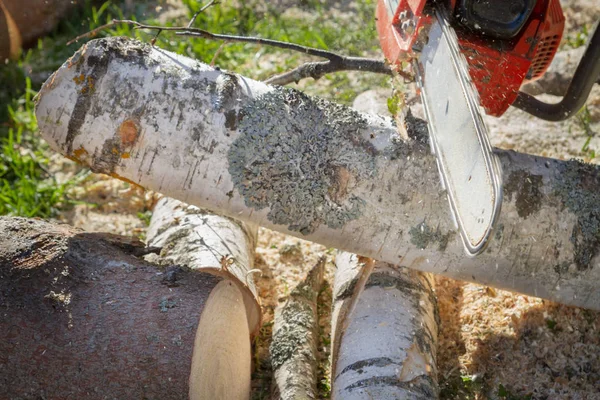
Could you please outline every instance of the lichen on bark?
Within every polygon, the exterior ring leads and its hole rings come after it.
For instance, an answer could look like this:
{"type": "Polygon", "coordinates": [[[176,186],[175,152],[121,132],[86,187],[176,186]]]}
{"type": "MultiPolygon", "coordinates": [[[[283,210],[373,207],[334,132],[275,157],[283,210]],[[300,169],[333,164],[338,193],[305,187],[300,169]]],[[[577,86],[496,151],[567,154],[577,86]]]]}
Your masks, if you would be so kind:
{"type": "Polygon", "coordinates": [[[555,195],[560,199],[564,207],[576,216],[576,221],[573,227],[570,240],[574,247],[574,261],[579,270],[585,270],[591,267],[592,261],[598,254],[600,246],[600,190],[600,167],[575,160],[571,160],[565,165],[559,168],[560,177],[554,180],[553,190],[555,195]]]}
{"type": "Polygon", "coordinates": [[[445,250],[450,239],[454,233],[453,231],[449,231],[444,234],[440,231],[439,227],[434,230],[425,221],[413,227],[408,231],[411,238],[411,243],[421,249],[425,249],[431,244],[437,243],[439,252],[445,250]]]}
{"type": "Polygon", "coordinates": [[[365,206],[365,200],[347,193],[361,180],[371,177],[376,173],[375,152],[370,143],[362,135],[369,127],[361,115],[350,109],[322,100],[313,98],[292,89],[278,88],[252,101],[240,111],[240,119],[238,123],[239,136],[232,145],[228,153],[229,169],[235,187],[244,198],[246,205],[257,210],[269,208],[267,216],[273,223],[287,225],[289,229],[306,235],[312,233],[322,224],[334,229],[340,228],[348,222],[361,216],[365,206]]]}

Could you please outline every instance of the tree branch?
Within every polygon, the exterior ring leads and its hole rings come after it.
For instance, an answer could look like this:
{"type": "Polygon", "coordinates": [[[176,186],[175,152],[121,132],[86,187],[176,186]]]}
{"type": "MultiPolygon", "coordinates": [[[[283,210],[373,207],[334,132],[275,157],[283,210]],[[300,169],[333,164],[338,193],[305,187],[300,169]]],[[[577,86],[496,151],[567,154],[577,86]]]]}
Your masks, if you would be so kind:
{"type": "Polygon", "coordinates": [[[212,6],[220,4],[220,3],[215,0],[212,0],[204,6],[198,11],[194,14],[187,26],[187,28],[191,28],[195,22],[197,16],[212,6]]]}
{"type": "Polygon", "coordinates": [[[351,109],[286,88],[275,88],[127,38],[110,38],[88,42],[40,89],[36,111],[40,131],[51,147],[97,171],[131,181],[182,201],[333,247],[399,265],[502,288],[582,307],[600,309],[600,174],[600,167],[496,149],[505,182],[502,210],[494,237],[485,253],[475,258],[467,258],[451,217],[445,193],[441,190],[436,162],[427,145],[426,123],[407,117],[405,121],[411,141],[403,142],[392,120],[359,113],[351,109]]]}
{"type": "MultiPolygon", "coordinates": [[[[234,42],[258,44],[292,51],[329,60],[328,62],[308,62],[288,72],[267,79],[267,84],[284,85],[309,77],[316,80],[329,73],[344,71],[360,71],[391,75],[396,73],[408,81],[414,81],[414,77],[410,74],[391,67],[384,60],[356,57],[347,57],[331,51],[270,39],[256,37],[221,34],[217,34],[201,29],[192,27],[198,14],[210,7],[219,3],[213,0],[197,11],[186,27],[169,27],[143,24],[132,20],[119,20],[115,19],[110,23],[101,26],[89,32],[78,36],[67,43],[69,45],[87,37],[93,37],[99,32],[119,24],[133,25],[136,29],[153,30],[158,31],[151,41],[152,46],[162,31],[174,31],[177,36],[199,37],[210,40],[222,40],[226,42],[234,42]]],[[[211,65],[213,65],[216,54],[211,65]]]]}
{"type": "Polygon", "coordinates": [[[383,61],[369,58],[349,57],[343,57],[339,60],[333,61],[313,62],[305,63],[290,71],[268,78],[264,83],[275,85],[286,85],[293,82],[297,83],[304,78],[310,77],[317,80],[329,73],[343,71],[362,71],[385,74],[392,76],[396,72],[406,80],[413,81],[415,77],[403,71],[396,71],[383,61]]]}

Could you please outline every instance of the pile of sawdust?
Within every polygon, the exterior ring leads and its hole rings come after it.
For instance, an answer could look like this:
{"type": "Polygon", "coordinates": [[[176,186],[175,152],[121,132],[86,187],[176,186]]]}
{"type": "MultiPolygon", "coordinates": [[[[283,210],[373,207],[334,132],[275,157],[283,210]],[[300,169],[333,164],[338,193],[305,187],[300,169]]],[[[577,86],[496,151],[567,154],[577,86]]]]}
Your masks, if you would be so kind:
{"type": "Polygon", "coordinates": [[[445,278],[437,278],[436,287],[441,318],[438,357],[440,376],[444,397],[449,399],[476,398],[480,399],[499,398],[499,394],[506,393],[525,399],[528,395],[535,399],[600,399],[600,313],[560,305],[539,299],[445,278]]]}

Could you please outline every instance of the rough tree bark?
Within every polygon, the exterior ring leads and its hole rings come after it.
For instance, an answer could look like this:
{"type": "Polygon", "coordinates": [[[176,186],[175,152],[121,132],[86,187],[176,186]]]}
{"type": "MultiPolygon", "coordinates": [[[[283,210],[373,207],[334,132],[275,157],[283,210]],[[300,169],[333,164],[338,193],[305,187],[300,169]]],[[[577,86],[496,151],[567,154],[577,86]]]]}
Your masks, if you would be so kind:
{"type": "Polygon", "coordinates": [[[302,400],[317,399],[317,370],[319,359],[318,349],[319,339],[319,332],[317,308],[317,299],[323,282],[326,260],[323,256],[308,274],[305,280],[299,283],[290,294],[285,304],[276,310],[273,331],[273,339],[270,347],[270,351],[275,381],[275,394],[272,399],[291,400],[302,400]]]}
{"type": "Polygon", "coordinates": [[[348,400],[389,399],[435,399],[438,395],[436,356],[438,322],[437,307],[431,275],[382,262],[376,262],[347,253],[339,253],[336,259],[337,270],[335,277],[333,298],[335,314],[332,324],[332,388],[332,398],[348,400]],[[346,309],[341,313],[336,311],[346,309]]]}
{"type": "Polygon", "coordinates": [[[194,270],[203,271],[229,279],[237,285],[243,295],[250,331],[253,335],[257,333],[261,323],[261,311],[252,274],[257,233],[257,225],[245,224],[234,219],[213,214],[207,211],[171,198],[163,197],[156,203],[147,235],[148,246],[162,248],[159,262],[168,264],[183,265],[194,270]]]}
{"type": "Polygon", "coordinates": [[[213,290],[227,281],[209,274],[176,267],[163,269],[130,255],[140,250],[140,243],[123,241],[122,237],[101,233],[85,233],[71,227],[31,219],[0,217],[0,338],[0,398],[120,398],[187,399],[194,338],[198,321],[213,290]]]}
{"type": "Polygon", "coordinates": [[[159,262],[171,265],[181,265],[196,271],[201,271],[226,278],[211,294],[199,322],[195,341],[190,378],[190,396],[192,400],[213,399],[246,399],[250,396],[251,366],[251,355],[250,336],[260,329],[261,312],[255,285],[251,274],[253,264],[257,230],[256,226],[244,224],[230,218],[218,216],[171,198],[163,197],[155,206],[147,237],[149,246],[162,248],[159,262]]]}
{"type": "Polygon", "coordinates": [[[272,87],[123,37],[88,42],[47,81],[38,97],[37,114],[40,130],[53,148],[99,172],[116,176],[213,211],[331,246],[403,266],[485,284],[578,306],[600,309],[600,189],[600,167],[498,150],[505,182],[503,208],[492,243],[482,256],[467,258],[450,217],[445,194],[441,191],[434,158],[430,155],[423,121],[407,119],[410,141],[402,142],[392,120],[360,114],[350,109],[288,89],[272,87]]]}

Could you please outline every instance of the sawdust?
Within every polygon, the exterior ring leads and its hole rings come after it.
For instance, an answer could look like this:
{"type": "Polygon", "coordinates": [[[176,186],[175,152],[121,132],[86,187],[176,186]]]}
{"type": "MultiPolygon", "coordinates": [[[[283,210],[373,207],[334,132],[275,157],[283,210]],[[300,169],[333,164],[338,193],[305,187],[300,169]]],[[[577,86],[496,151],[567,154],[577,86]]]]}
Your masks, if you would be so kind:
{"type": "Polygon", "coordinates": [[[147,224],[142,218],[149,218],[149,213],[160,195],[150,191],[144,191],[137,186],[110,177],[106,175],[99,174],[91,176],[81,186],[74,188],[69,195],[80,203],[59,216],[60,220],[78,228],[88,231],[108,232],[123,235],[144,237],[147,224]]]}
{"type": "Polygon", "coordinates": [[[600,391],[600,313],[559,305],[539,299],[438,277],[436,281],[441,318],[438,357],[443,394],[442,398],[451,399],[473,398],[480,399],[497,398],[501,385],[518,398],[526,398],[529,394],[535,399],[597,399],[600,391]],[[465,385],[465,381],[471,383],[476,385],[465,385]]]}

